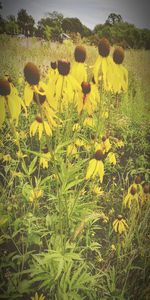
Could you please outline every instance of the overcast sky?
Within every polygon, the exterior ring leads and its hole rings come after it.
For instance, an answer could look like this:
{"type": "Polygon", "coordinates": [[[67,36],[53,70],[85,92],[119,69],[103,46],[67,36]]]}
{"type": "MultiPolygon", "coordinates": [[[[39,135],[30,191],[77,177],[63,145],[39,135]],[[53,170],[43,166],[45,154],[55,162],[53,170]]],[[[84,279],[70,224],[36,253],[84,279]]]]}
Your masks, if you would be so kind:
{"type": "Polygon", "coordinates": [[[82,22],[84,24],[90,28],[93,29],[96,24],[103,24],[106,20],[108,16],[112,12],[120,14],[123,18],[123,20],[133,24],[140,28],[150,28],[150,0],[2,0],[3,9],[0,13],[5,17],[11,14],[17,15],[18,10],[22,8],[26,9],[28,13],[32,15],[37,22],[41,18],[47,14],[45,13],[51,12],[55,10],[59,12],[63,13],[64,17],[78,17],[82,22]]]}

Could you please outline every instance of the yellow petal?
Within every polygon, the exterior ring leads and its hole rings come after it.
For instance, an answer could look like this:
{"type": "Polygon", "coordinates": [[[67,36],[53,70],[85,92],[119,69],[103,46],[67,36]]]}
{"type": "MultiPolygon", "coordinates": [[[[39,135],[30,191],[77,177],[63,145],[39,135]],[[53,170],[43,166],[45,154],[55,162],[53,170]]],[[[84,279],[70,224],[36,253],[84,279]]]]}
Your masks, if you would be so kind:
{"type": "Polygon", "coordinates": [[[101,184],[103,182],[104,170],[104,165],[102,161],[98,161],[98,172],[100,179],[101,184]]]}
{"type": "Polygon", "coordinates": [[[5,113],[6,115],[5,110],[5,98],[2,96],[0,96],[0,128],[1,128],[5,120],[5,113]]]}
{"type": "Polygon", "coordinates": [[[41,139],[43,131],[43,124],[41,123],[40,122],[38,126],[39,136],[39,141],[41,139]]]}
{"type": "Polygon", "coordinates": [[[48,123],[44,121],[44,127],[47,135],[50,136],[52,135],[52,132],[50,127],[48,123]]]}
{"type": "Polygon", "coordinates": [[[24,98],[26,106],[29,106],[33,98],[33,91],[31,87],[27,84],[25,87],[24,92],[24,98]]]}
{"type": "Polygon", "coordinates": [[[88,178],[92,177],[93,174],[97,166],[97,160],[95,159],[91,159],[93,160],[90,160],[86,175],[86,179],[90,179],[88,178]]]}
{"type": "Polygon", "coordinates": [[[31,124],[30,129],[30,136],[34,136],[37,130],[39,124],[36,120],[31,124]]]}

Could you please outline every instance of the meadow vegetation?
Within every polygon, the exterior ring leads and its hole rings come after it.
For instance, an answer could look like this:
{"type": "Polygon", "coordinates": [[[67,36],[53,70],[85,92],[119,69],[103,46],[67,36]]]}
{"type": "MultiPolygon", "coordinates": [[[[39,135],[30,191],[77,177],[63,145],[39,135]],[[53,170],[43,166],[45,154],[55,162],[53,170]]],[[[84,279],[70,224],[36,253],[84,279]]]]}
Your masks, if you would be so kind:
{"type": "MultiPolygon", "coordinates": [[[[12,121],[7,110],[5,122],[0,130],[0,194],[1,198],[0,203],[0,299],[65,300],[148,300],[150,296],[150,229],[149,166],[149,112],[150,82],[150,52],[145,50],[137,50],[127,49],[125,53],[124,65],[129,70],[129,82],[128,91],[119,95],[119,101],[116,106],[116,94],[104,91],[102,87],[98,87],[100,101],[92,116],[88,116],[85,110],[80,115],[71,103],[66,109],[57,111],[56,124],[52,129],[52,135],[43,129],[41,138],[30,129],[37,113],[37,106],[41,113],[38,97],[27,108],[22,105],[22,110],[17,124],[12,121]],[[103,155],[104,173],[101,181],[98,176],[90,177],[87,173],[88,167],[95,152],[95,145],[103,144],[110,149],[103,155]],[[93,118],[94,124],[90,122],[88,118],[93,118]]],[[[44,83],[48,83],[49,77],[50,63],[62,59],[66,59],[72,63],[74,59],[74,44],[70,42],[65,43],[40,42],[35,37],[19,41],[6,35],[1,35],[0,59],[1,63],[0,78],[5,76],[16,88],[24,104],[24,90],[26,85],[23,72],[25,66],[28,62],[32,62],[40,69],[41,79],[44,83]]],[[[88,81],[92,81],[92,67],[98,55],[97,47],[84,44],[87,54],[86,60],[88,75],[88,81]]]]}

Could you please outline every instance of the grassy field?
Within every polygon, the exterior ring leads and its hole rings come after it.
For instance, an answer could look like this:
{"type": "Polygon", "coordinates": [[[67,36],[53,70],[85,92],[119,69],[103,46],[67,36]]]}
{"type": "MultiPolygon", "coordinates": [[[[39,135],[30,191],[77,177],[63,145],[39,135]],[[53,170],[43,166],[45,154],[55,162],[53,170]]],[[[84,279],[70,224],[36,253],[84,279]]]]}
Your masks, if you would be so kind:
{"type": "MultiPolygon", "coordinates": [[[[30,127],[37,113],[37,106],[33,101],[27,109],[27,115],[22,108],[18,124],[14,126],[7,111],[5,123],[0,130],[0,175],[1,179],[0,190],[0,211],[1,215],[0,224],[0,261],[0,299],[65,300],[150,300],[150,225],[149,218],[150,214],[149,181],[149,135],[150,59],[150,51],[132,50],[125,50],[125,59],[124,64],[129,72],[129,85],[128,92],[120,95],[119,107],[116,107],[116,95],[105,92],[99,87],[100,101],[98,109],[91,115],[95,125],[84,124],[88,117],[86,112],[78,116],[75,107],[71,105],[64,111],[56,113],[58,125],[53,131],[52,137],[47,136],[44,131],[40,142],[37,135],[30,137],[30,127]],[[104,177],[101,183],[98,176],[86,179],[88,167],[98,144],[105,142],[106,137],[108,150],[103,157],[104,177]],[[43,169],[41,161],[42,157],[46,162],[48,167],[43,169]],[[115,226],[115,221],[120,223],[123,230],[119,231],[119,225],[115,226]],[[44,152],[45,145],[49,145],[48,153],[44,152]]],[[[25,83],[23,77],[23,70],[26,63],[32,62],[40,68],[42,80],[47,83],[50,66],[50,62],[63,58],[73,62],[74,44],[45,43],[32,39],[19,41],[15,39],[1,36],[0,59],[1,63],[0,76],[9,75],[23,102],[25,83]]],[[[97,47],[85,45],[87,52],[87,60],[89,81],[92,77],[92,67],[98,55],[97,47]]]]}

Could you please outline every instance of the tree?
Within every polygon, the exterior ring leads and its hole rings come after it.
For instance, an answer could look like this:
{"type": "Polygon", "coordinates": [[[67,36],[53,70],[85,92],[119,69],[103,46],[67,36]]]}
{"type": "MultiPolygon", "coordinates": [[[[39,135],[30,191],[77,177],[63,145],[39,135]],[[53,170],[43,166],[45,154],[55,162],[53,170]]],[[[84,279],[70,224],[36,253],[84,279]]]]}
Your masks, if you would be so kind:
{"type": "Polygon", "coordinates": [[[38,23],[37,36],[44,37],[45,37],[45,28],[51,28],[51,39],[54,40],[59,40],[62,32],[62,25],[63,15],[55,11],[51,13],[46,14],[49,15],[45,18],[42,18],[38,23]],[[49,27],[46,27],[47,26],[49,27]]]}
{"type": "Polygon", "coordinates": [[[62,24],[62,29],[66,32],[73,32],[77,33],[78,31],[82,36],[82,34],[84,30],[83,26],[81,22],[78,18],[64,18],[62,24]]]}
{"type": "Polygon", "coordinates": [[[34,27],[35,22],[32,16],[27,14],[27,11],[25,9],[21,9],[18,13],[17,20],[18,25],[21,31],[21,33],[25,34],[26,36],[31,35],[33,35],[34,27]]]}
{"type": "Polygon", "coordinates": [[[16,21],[15,16],[11,15],[10,14],[7,18],[7,20],[5,26],[6,33],[9,34],[13,35],[18,33],[18,25],[16,21]]]}
{"type": "Polygon", "coordinates": [[[109,13],[108,19],[107,17],[106,23],[112,25],[123,22],[122,16],[120,14],[112,13],[110,15],[109,13]]]}

